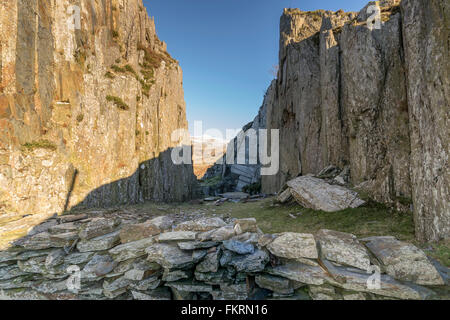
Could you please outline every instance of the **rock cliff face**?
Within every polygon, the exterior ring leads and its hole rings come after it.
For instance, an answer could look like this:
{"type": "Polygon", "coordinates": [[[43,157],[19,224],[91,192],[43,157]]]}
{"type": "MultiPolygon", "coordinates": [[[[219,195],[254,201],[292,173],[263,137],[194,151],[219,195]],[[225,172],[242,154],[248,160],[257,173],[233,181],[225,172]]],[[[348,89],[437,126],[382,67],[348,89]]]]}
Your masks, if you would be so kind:
{"type": "Polygon", "coordinates": [[[0,2],[0,211],[28,214],[52,214],[77,205],[100,206],[149,200],[168,201],[183,201],[191,196],[194,178],[191,166],[173,166],[169,152],[179,141],[171,141],[172,130],[187,127],[181,67],[167,52],[165,43],[159,40],[156,34],[154,21],[149,18],[141,0],[68,1],[28,0],[8,0],[0,2]],[[77,7],[80,13],[80,24],[77,23],[77,7]]]}
{"type": "Polygon", "coordinates": [[[327,165],[350,166],[352,183],[375,199],[400,210],[409,210],[413,207],[417,228],[417,237],[421,240],[436,240],[450,237],[449,178],[448,158],[449,80],[448,29],[449,5],[444,1],[380,0],[382,28],[370,30],[367,25],[369,3],[360,13],[331,12],[327,11],[303,12],[297,9],[285,9],[280,25],[279,77],[269,90],[271,94],[267,109],[267,129],[280,129],[280,171],[276,176],[262,176],[262,191],[268,193],[278,192],[285,182],[299,175],[316,174],[327,165]]]}

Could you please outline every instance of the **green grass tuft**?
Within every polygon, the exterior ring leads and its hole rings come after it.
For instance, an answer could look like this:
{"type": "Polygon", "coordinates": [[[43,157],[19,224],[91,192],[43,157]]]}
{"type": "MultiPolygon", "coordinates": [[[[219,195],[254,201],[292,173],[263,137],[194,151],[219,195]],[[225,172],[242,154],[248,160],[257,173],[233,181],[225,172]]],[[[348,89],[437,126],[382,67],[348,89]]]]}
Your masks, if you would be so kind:
{"type": "Polygon", "coordinates": [[[53,151],[55,151],[57,150],[57,146],[53,143],[47,140],[43,139],[43,140],[34,141],[30,143],[26,143],[22,146],[28,151],[33,151],[37,149],[45,149],[53,151]]]}
{"type": "Polygon", "coordinates": [[[106,100],[110,102],[113,102],[116,106],[117,107],[122,110],[129,110],[129,106],[120,98],[115,96],[108,95],[107,97],[106,95],[106,100]]]}

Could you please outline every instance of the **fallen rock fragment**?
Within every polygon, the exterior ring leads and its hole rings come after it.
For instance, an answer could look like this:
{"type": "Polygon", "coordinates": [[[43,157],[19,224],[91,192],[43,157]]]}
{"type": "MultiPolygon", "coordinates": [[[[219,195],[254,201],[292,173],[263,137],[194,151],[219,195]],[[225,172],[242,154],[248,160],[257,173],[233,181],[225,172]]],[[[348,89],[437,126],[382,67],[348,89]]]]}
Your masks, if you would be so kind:
{"type": "Polygon", "coordinates": [[[343,210],[349,208],[356,208],[366,203],[359,198],[357,193],[342,186],[328,184],[326,181],[310,176],[301,176],[287,183],[292,195],[298,203],[304,207],[329,212],[334,212],[343,210]]]}

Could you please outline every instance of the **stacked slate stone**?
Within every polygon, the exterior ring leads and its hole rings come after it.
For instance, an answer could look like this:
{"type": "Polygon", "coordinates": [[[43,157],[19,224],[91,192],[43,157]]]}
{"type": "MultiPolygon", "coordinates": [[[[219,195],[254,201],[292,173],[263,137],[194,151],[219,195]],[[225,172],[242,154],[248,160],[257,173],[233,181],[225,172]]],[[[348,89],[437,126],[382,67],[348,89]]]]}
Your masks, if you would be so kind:
{"type": "Polygon", "coordinates": [[[35,228],[25,237],[17,241],[6,251],[0,252],[0,299],[135,299],[139,300],[200,299],[290,299],[294,300],[315,299],[423,299],[443,298],[435,293],[448,289],[448,270],[429,259],[419,248],[391,237],[373,237],[359,240],[353,235],[324,229],[314,235],[288,232],[274,235],[262,233],[254,219],[240,219],[226,223],[220,218],[214,217],[182,222],[177,224],[167,216],[159,217],[137,224],[118,218],[77,216],[69,215],[52,219],[35,228]],[[379,269],[381,275],[371,273],[379,269]]]}

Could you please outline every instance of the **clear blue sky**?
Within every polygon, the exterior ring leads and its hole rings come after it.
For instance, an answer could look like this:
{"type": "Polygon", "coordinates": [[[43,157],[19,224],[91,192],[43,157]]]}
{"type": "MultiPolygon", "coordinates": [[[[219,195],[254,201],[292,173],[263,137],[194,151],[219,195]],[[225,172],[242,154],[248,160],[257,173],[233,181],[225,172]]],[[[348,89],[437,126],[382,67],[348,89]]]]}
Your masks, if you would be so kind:
{"type": "Polygon", "coordinates": [[[264,93],[274,76],[270,71],[278,62],[279,20],[284,7],[299,8],[306,11],[321,9],[332,10],[358,11],[364,7],[368,0],[143,0],[149,15],[155,17],[156,28],[159,38],[167,43],[169,53],[180,62],[184,75],[184,88],[187,107],[187,115],[191,131],[195,120],[203,120],[203,129],[217,128],[225,132],[225,128],[236,129],[253,120],[262,102],[264,93]]]}

